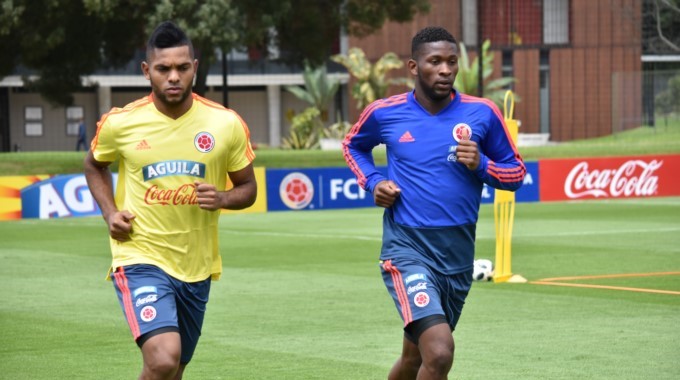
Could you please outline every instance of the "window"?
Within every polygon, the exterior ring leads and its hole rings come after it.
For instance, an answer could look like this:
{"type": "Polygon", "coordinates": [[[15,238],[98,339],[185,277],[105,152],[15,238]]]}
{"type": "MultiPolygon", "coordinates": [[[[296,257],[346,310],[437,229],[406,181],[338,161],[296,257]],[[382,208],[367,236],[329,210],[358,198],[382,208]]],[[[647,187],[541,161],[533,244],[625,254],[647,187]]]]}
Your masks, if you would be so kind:
{"type": "Polygon", "coordinates": [[[476,45],[478,33],[481,33],[482,40],[489,39],[495,47],[514,46],[533,46],[569,43],[569,0],[461,0],[463,41],[468,45],[476,45]]]}
{"type": "Polygon", "coordinates": [[[82,118],[84,117],[84,112],[83,107],[76,106],[74,107],[70,107],[66,108],[66,136],[78,136],[78,127],[82,118]]]}
{"type": "Polygon", "coordinates": [[[477,0],[462,0],[461,6],[462,22],[462,40],[466,46],[476,46],[478,41],[477,40],[478,33],[477,29],[478,27],[477,18],[477,0]]]}
{"type": "Polygon", "coordinates": [[[38,106],[29,106],[25,108],[24,118],[25,120],[25,136],[43,136],[43,112],[42,107],[38,106]]]}
{"type": "Polygon", "coordinates": [[[543,11],[543,40],[544,44],[565,44],[569,42],[569,4],[568,0],[544,0],[543,11]]]}

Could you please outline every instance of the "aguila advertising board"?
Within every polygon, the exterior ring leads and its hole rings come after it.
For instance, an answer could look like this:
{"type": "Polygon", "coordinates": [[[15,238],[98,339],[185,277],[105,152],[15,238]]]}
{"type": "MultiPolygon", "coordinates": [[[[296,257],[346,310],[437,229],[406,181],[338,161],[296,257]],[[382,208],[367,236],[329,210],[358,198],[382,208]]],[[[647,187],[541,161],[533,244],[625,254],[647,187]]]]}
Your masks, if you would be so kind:
{"type": "Polygon", "coordinates": [[[653,156],[635,156],[598,158],[541,160],[539,165],[540,187],[540,201],[631,198],[665,196],[676,196],[680,194],[680,155],[655,155],[653,156]]]}

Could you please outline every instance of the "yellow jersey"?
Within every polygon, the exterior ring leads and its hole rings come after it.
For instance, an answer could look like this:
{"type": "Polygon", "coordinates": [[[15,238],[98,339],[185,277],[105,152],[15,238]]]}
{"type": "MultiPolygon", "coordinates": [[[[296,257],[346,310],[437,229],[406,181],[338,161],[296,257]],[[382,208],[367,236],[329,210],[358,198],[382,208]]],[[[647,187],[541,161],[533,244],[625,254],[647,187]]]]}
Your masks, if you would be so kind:
{"type": "Polygon", "coordinates": [[[119,210],[127,210],[136,216],[132,223],[130,241],[120,242],[110,238],[112,257],[112,268],[134,264],[151,264],[159,267],[173,277],[186,282],[197,282],[211,277],[217,281],[222,271],[222,264],[218,246],[218,221],[220,212],[199,209],[194,181],[214,184],[220,192],[224,190],[227,182],[227,173],[243,169],[254,160],[255,156],[250,143],[248,127],[239,115],[219,104],[194,94],[191,108],[178,119],[173,119],[156,110],[152,94],[120,108],[114,108],[97,122],[97,133],[90,146],[95,159],[101,162],[120,161],[114,200],[119,210]]]}

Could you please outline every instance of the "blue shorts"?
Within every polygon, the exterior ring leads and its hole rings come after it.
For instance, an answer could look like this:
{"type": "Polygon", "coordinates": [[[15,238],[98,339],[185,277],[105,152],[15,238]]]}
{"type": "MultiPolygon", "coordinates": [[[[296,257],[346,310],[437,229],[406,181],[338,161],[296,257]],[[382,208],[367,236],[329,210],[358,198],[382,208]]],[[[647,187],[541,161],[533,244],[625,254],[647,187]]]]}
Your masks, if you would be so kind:
{"type": "Polygon", "coordinates": [[[150,337],[162,332],[175,331],[180,334],[182,351],[180,360],[182,364],[188,363],[192,357],[200,336],[210,289],[211,279],[190,283],[180,281],[170,276],[156,266],[143,264],[118,267],[111,275],[125,317],[135,340],[140,347],[150,337]]]}
{"type": "Polygon", "coordinates": [[[421,263],[399,259],[381,260],[382,276],[387,289],[392,297],[404,323],[405,328],[412,322],[436,315],[444,316],[453,332],[459,319],[472,282],[472,270],[457,274],[445,275],[433,271],[421,263]]]}

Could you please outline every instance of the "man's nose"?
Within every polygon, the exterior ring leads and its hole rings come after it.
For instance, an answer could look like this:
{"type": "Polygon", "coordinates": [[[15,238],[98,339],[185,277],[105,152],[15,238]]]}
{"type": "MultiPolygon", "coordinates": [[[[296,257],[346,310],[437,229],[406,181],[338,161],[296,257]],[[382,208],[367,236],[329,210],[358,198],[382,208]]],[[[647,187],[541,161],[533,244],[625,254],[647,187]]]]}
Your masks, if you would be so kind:
{"type": "Polygon", "coordinates": [[[450,76],[453,72],[452,67],[446,64],[442,65],[441,64],[440,72],[439,70],[440,75],[445,76],[450,76]]]}
{"type": "Polygon", "coordinates": [[[180,75],[179,76],[179,71],[175,69],[171,69],[169,75],[168,80],[171,82],[175,82],[179,81],[180,75]]]}

